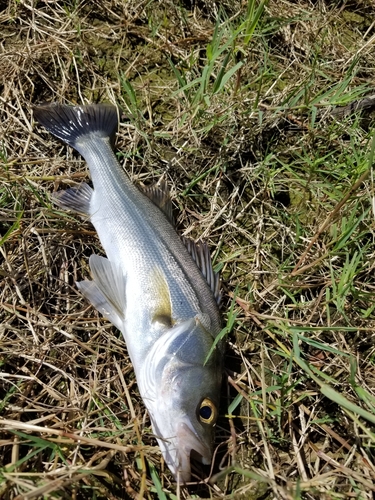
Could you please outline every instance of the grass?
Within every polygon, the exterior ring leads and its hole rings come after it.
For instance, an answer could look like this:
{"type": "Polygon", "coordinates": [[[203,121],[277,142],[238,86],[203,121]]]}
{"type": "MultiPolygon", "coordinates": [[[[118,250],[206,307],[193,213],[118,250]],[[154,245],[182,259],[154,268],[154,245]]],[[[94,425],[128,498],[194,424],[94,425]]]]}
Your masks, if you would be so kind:
{"type": "Polygon", "coordinates": [[[43,498],[104,499],[137,498],[154,499],[207,498],[238,499],[372,499],[374,492],[375,397],[374,310],[374,159],[373,68],[374,7],[368,2],[285,1],[213,2],[88,2],[8,3],[1,12],[0,129],[0,497],[7,500],[43,498]],[[74,283],[88,274],[88,256],[103,252],[91,224],[54,208],[49,200],[52,192],[88,180],[87,167],[78,155],[54,139],[32,121],[31,104],[54,100],[73,103],[104,101],[117,103],[123,111],[116,147],[120,161],[135,183],[151,184],[164,175],[172,191],[179,233],[194,238],[203,237],[211,246],[215,270],[222,272],[223,335],[227,336],[226,372],[213,467],[202,475],[210,479],[179,489],[164,465],[141,400],[124,342],[116,330],[85,302],[74,283]]]}

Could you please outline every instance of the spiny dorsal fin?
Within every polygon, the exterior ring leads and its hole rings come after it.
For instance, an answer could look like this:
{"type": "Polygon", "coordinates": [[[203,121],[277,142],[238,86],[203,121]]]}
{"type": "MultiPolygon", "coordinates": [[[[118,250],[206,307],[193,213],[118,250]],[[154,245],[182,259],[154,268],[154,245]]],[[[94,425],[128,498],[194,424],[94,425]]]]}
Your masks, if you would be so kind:
{"type": "Polygon", "coordinates": [[[90,215],[90,203],[93,190],[88,184],[84,183],[77,187],[72,187],[65,190],[59,191],[52,194],[51,197],[52,201],[60,207],[64,209],[70,210],[86,215],[90,215]]]}
{"type": "Polygon", "coordinates": [[[216,301],[219,305],[221,299],[220,286],[220,278],[219,273],[214,272],[212,265],[210,252],[207,244],[201,241],[196,243],[192,240],[190,238],[182,237],[182,240],[189,252],[195,262],[206,280],[212,291],[216,301]]]}
{"type": "Polygon", "coordinates": [[[168,187],[166,181],[160,180],[158,183],[148,187],[142,188],[143,193],[157,206],[159,207],[161,211],[165,214],[169,221],[174,225],[173,209],[171,201],[168,187]]]}

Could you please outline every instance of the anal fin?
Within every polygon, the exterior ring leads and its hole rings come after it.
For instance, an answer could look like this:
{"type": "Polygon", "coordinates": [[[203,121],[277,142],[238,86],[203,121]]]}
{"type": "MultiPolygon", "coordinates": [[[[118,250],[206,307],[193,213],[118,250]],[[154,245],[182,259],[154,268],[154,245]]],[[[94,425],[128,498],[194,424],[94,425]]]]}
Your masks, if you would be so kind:
{"type": "Polygon", "coordinates": [[[51,197],[53,202],[63,209],[70,210],[86,215],[90,216],[90,203],[93,190],[88,184],[82,183],[80,186],[71,188],[53,193],[51,197]]]}

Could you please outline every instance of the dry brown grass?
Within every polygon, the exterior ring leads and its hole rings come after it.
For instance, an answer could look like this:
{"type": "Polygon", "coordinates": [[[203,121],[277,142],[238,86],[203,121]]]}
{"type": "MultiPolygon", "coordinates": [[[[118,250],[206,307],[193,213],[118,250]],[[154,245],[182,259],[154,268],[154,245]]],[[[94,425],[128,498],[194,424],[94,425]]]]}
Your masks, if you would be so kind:
{"type": "Polygon", "coordinates": [[[373,182],[371,166],[372,103],[367,101],[367,110],[354,117],[338,109],[373,93],[375,8],[370,2],[270,1],[250,41],[234,33],[246,15],[246,2],[199,2],[94,0],[61,2],[12,0],[0,3],[0,318],[0,498],[12,500],[43,498],[196,498],[311,499],[372,498],[375,490],[374,438],[375,408],[374,341],[374,247],[373,182]],[[73,283],[88,276],[88,256],[102,251],[91,224],[52,207],[50,193],[88,179],[87,169],[81,158],[33,123],[30,104],[54,100],[72,103],[112,101],[125,111],[116,144],[124,167],[135,182],[150,184],[165,175],[174,197],[179,231],[194,238],[202,235],[212,245],[214,261],[223,278],[223,316],[228,325],[227,371],[212,479],[179,491],[165,468],[140,399],[126,347],[118,332],[85,302],[73,283]],[[198,83],[182,91],[168,58],[188,83],[202,75],[218,18],[219,47],[232,40],[216,60],[201,96],[198,83]],[[243,64],[218,92],[212,91],[227,53],[229,69],[242,60],[243,64]],[[358,407],[370,413],[359,416],[358,407]]]}

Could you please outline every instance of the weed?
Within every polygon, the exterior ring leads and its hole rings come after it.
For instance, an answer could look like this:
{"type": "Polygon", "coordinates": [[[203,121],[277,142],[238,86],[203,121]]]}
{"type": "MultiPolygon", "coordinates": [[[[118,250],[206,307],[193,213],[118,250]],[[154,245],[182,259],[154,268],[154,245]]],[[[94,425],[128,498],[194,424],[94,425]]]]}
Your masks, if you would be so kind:
{"type": "Polygon", "coordinates": [[[375,391],[373,334],[375,322],[374,289],[374,209],[373,30],[374,6],[369,2],[248,1],[196,2],[96,2],[10,2],[0,14],[2,40],[0,66],[0,301],[0,497],[11,500],[17,498],[107,498],[184,499],[193,498],[276,499],[372,498],[374,490],[374,455],[375,391]],[[29,104],[44,101],[79,103],[90,101],[117,102],[123,113],[116,146],[119,159],[136,184],[153,184],[163,176],[171,188],[179,233],[209,242],[215,267],[222,277],[223,336],[228,344],[222,411],[217,427],[214,464],[198,474],[211,479],[184,488],[174,483],[162,460],[141,401],[125,346],[117,331],[85,302],[74,283],[88,276],[88,256],[103,253],[94,230],[87,220],[54,209],[49,200],[52,192],[87,180],[87,169],[80,158],[33,123],[29,104]]]}

